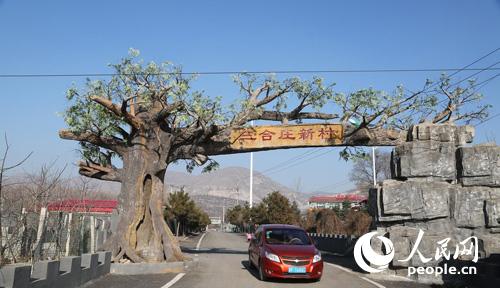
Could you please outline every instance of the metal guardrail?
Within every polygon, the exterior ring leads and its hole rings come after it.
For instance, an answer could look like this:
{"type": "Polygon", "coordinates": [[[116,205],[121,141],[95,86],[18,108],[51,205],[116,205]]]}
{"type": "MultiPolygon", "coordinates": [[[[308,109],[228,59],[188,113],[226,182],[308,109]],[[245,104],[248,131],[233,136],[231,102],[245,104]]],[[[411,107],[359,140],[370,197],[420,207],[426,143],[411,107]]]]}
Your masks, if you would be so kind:
{"type": "Polygon", "coordinates": [[[308,233],[315,242],[316,247],[320,250],[341,255],[343,256],[351,254],[354,246],[357,240],[357,237],[348,235],[334,234],[326,234],[312,233],[308,233]]]}

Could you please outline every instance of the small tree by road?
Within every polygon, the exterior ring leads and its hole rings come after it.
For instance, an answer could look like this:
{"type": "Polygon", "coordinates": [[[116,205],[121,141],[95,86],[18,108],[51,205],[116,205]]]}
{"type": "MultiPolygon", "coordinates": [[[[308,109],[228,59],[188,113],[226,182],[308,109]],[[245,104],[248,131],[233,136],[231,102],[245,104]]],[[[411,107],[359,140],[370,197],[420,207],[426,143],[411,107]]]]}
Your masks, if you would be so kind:
{"type": "Polygon", "coordinates": [[[191,232],[198,231],[209,224],[210,224],[210,220],[208,214],[201,210],[190,197],[188,193],[181,189],[181,190],[169,194],[167,206],[165,213],[166,219],[174,223],[175,230],[178,237],[180,233],[184,234],[191,232]]]}
{"type": "Polygon", "coordinates": [[[251,223],[251,210],[247,202],[243,205],[237,205],[233,207],[228,209],[226,213],[226,218],[228,222],[236,226],[239,231],[242,232],[247,230],[251,223]]]}
{"type": "Polygon", "coordinates": [[[227,210],[226,217],[230,223],[243,229],[246,224],[267,224],[271,223],[286,224],[291,224],[298,225],[300,222],[300,211],[295,201],[290,202],[288,198],[283,195],[278,191],[274,191],[263,198],[260,203],[251,208],[247,205],[243,206],[238,205],[227,210]]]}

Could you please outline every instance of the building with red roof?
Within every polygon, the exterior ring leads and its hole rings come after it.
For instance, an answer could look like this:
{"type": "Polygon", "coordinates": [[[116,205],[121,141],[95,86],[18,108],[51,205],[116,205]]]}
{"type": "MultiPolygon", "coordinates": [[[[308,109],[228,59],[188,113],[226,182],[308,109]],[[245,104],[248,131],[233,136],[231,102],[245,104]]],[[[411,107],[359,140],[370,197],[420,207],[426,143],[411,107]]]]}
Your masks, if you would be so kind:
{"type": "Polygon", "coordinates": [[[340,194],[326,195],[314,196],[310,197],[308,201],[308,205],[310,209],[319,209],[323,208],[332,209],[334,208],[343,209],[343,203],[349,203],[350,208],[359,207],[366,204],[368,199],[367,197],[359,194],[350,193],[348,194],[340,194]]]}
{"type": "Polygon", "coordinates": [[[47,208],[49,212],[57,212],[78,213],[101,214],[112,214],[115,209],[117,208],[118,202],[117,200],[104,200],[82,199],[69,199],[65,200],[52,202],[48,204],[47,208]]]}

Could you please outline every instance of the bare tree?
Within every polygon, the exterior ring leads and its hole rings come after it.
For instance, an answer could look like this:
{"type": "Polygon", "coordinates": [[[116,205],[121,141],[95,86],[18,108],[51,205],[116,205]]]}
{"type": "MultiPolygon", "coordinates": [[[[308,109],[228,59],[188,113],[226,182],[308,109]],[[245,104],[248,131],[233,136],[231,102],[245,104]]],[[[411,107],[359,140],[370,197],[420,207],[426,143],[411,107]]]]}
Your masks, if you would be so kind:
{"type": "Polygon", "coordinates": [[[4,261],[4,254],[5,248],[3,242],[3,233],[2,220],[4,215],[2,211],[3,209],[3,194],[4,177],[4,173],[17,167],[21,165],[31,156],[33,152],[31,152],[23,159],[15,164],[8,166],[6,164],[10,146],[8,140],[6,132],[4,135],[5,147],[4,151],[3,156],[0,160],[0,265],[3,265],[4,261]]]}
{"type": "MultiPolygon", "coordinates": [[[[366,154],[362,157],[357,157],[354,161],[353,166],[349,174],[349,179],[356,184],[357,188],[362,190],[366,190],[373,186],[373,164],[371,155],[366,154]]],[[[376,161],[375,160],[376,179],[378,183],[386,179],[391,179],[391,153],[379,150],[375,150],[375,155],[376,161]]]]}

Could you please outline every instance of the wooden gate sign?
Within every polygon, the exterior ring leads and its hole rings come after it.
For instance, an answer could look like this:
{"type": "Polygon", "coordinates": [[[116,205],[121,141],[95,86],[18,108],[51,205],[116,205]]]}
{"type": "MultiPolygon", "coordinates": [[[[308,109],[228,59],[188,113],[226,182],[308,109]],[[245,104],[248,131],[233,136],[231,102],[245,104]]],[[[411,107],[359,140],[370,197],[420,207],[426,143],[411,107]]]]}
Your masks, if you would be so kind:
{"type": "Polygon", "coordinates": [[[302,124],[298,125],[259,126],[244,128],[236,128],[231,131],[231,148],[238,150],[242,150],[255,148],[294,147],[305,147],[330,146],[342,144],[343,136],[343,128],[342,124],[302,124]]]}

